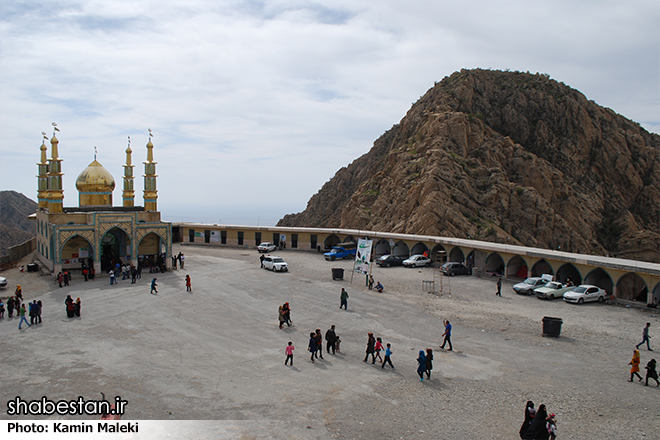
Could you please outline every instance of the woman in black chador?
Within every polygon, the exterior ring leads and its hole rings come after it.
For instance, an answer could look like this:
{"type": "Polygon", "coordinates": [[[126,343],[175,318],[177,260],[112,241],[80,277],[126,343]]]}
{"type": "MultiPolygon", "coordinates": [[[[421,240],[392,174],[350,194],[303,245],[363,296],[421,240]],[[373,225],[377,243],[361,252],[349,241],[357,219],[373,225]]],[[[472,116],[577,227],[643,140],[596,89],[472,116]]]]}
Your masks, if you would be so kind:
{"type": "Polygon", "coordinates": [[[549,439],[549,433],[547,427],[547,423],[548,415],[544,404],[539,406],[530,426],[524,434],[522,438],[528,440],[545,440],[549,439]]]}
{"type": "Polygon", "coordinates": [[[527,401],[525,411],[525,416],[524,421],[521,427],[519,432],[521,438],[525,438],[523,436],[528,429],[531,425],[533,419],[536,412],[534,408],[534,403],[531,401],[527,401]]]}

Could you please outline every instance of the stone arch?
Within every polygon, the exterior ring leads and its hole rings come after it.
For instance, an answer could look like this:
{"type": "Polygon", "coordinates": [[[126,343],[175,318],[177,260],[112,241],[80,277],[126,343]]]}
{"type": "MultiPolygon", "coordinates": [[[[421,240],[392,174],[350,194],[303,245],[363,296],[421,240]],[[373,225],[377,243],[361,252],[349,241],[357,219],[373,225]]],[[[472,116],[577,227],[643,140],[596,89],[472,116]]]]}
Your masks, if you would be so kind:
{"type": "Polygon", "coordinates": [[[108,269],[121,260],[124,261],[132,256],[128,248],[132,243],[130,234],[119,226],[114,226],[107,231],[101,238],[101,241],[99,245],[100,251],[101,266],[102,270],[108,269]]]}
{"type": "MultiPolygon", "coordinates": [[[[75,234],[65,240],[60,247],[60,261],[82,258],[93,258],[94,252],[94,248],[89,239],[79,234],[75,234]],[[88,257],[81,257],[79,254],[79,250],[86,247],[88,250],[88,257]]],[[[77,266],[77,263],[72,265],[77,266]]]]}
{"type": "Polygon", "coordinates": [[[429,250],[427,246],[423,243],[422,242],[418,242],[412,247],[411,251],[411,255],[422,255],[429,250]]]}
{"type": "Polygon", "coordinates": [[[343,243],[357,243],[357,241],[352,235],[348,235],[343,241],[343,243]]]}
{"type": "Polygon", "coordinates": [[[449,261],[452,262],[461,262],[465,261],[465,256],[462,250],[459,246],[454,246],[451,250],[449,254],[449,261]]]}
{"type": "Polygon", "coordinates": [[[165,241],[163,237],[155,231],[151,231],[142,238],[137,245],[138,261],[138,266],[146,266],[155,265],[159,267],[165,263],[162,260],[163,244],[165,241]]]}
{"type": "Polygon", "coordinates": [[[334,246],[338,245],[341,241],[341,240],[337,235],[333,234],[332,234],[325,238],[324,243],[325,249],[330,249],[334,246]]]}
{"type": "Polygon", "coordinates": [[[432,248],[430,254],[430,259],[435,262],[441,265],[448,261],[448,254],[444,246],[440,244],[438,244],[432,248]]]}
{"type": "Polygon", "coordinates": [[[564,284],[568,283],[569,277],[575,286],[582,284],[582,277],[578,269],[571,263],[565,263],[557,270],[556,275],[556,280],[564,284]]]}
{"type": "Polygon", "coordinates": [[[519,255],[516,255],[510,259],[507,265],[505,277],[511,277],[520,278],[522,279],[527,278],[528,268],[526,261],[519,255]]]}
{"type": "Polygon", "coordinates": [[[649,295],[648,287],[645,281],[637,274],[632,272],[626,274],[619,279],[617,283],[617,290],[616,297],[623,300],[638,301],[646,304],[648,303],[649,295]]]}
{"type": "Polygon", "coordinates": [[[376,256],[380,256],[391,253],[391,248],[388,240],[382,238],[376,242],[375,247],[375,254],[376,256]]]}
{"type": "Polygon", "coordinates": [[[485,262],[485,272],[495,274],[500,276],[504,274],[505,265],[503,258],[496,252],[495,252],[488,255],[485,262]]]}
{"type": "Polygon", "coordinates": [[[655,285],[655,286],[652,291],[652,294],[650,298],[649,298],[652,304],[660,304],[660,282],[655,285]]]}
{"type": "Polygon", "coordinates": [[[598,267],[591,271],[587,275],[584,279],[584,284],[594,285],[604,289],[610,296],[613,291],[613,283],[611,278],[609,274],[602,268],[598,267]]]}
{"type": "Polygon", "coordinates": [[[551,265],[545,260],[541,259],[534,264],[531,269],[531,277],[540,277],[545,274],[554,275],[554,271],[551,265]]]}
{"type": "Polygon", "coordinates": [[[410,253],[408,245],[404,242],[404,241],[400,240],[395,243],[395,245],[392,250],[392,254],[396,256],[409,257],[410,253]]]}

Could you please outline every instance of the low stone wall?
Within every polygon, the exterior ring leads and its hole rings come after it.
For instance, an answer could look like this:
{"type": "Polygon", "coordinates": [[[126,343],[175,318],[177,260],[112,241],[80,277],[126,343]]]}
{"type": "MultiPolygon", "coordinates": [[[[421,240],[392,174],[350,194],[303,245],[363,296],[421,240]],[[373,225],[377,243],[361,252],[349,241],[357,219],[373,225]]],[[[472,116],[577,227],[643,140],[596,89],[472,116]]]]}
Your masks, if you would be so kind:
{"type": "Polygon", "coordinates": [[[9,248],[9,255],[7,255],[0,257],[0,265],[8,264],[19,260],[29,254],[36,249],[36,237],[18,245],[13,246],[9,248]]]}

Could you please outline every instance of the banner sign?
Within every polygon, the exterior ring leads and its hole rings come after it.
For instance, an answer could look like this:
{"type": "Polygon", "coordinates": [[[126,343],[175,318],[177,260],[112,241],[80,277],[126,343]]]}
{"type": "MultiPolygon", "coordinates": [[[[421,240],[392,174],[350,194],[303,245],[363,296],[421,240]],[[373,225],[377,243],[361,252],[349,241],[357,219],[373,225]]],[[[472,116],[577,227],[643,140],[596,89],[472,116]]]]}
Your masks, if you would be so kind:
{"type": "Polygon", "coordinates": [[[371,256],[373,241],[364,239],[359,239],[358,242],[356,254],[356,258],[354,267],[354,271],[360,273],[367,274],[369,273],[371,256]]]}
{"type": "Polygon", "coordinates": [[[213,242],[219,242],[220,240],[220,236],[219,231],[212,230],[211,232],[210,241],[213,242]]]}

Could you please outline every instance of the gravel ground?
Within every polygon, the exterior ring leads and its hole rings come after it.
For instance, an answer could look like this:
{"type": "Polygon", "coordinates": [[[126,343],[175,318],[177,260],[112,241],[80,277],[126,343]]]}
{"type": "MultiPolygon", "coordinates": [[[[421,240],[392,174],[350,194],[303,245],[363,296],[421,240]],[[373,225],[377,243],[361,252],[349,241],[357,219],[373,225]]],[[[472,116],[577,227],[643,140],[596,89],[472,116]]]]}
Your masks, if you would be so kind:
{"type": "MultiPolygon", "coordinates": [[[[0,273],[10,280],[9,293],[19,280],[26,297],[44,300],[44,324],[18,332],[16,319],[0,321],[0,366],[3,372],[2,401],[15,397],[65,399],[96,396],[101,389],[130,401],[125,419],[183,420],[234,420],[239,432],[221,438],[393,438],[476,439],[517,438],[526,400],[543,403],[557,416],[560,439],[625,439],[660,438],[660,388],[628,382],[630,357],[646,322],[651,322],[651,336],[660,335],[658,315],[647,310],[600,304],[574,305],[516,295],[507,280],[502,285],[503,298],[495,297],[495,279],[462,276],[441,278],[433,269],[374,268],[374,277],[386,286],[382,295],[366,289],[363,275],[332,282],[330,267],[351,268],[351,261],[326,262],[318,253],[279,251],[291,267],[290,273],[273,273],[260,269],[256,250],[184,246],[174,246],[186,254],[186,269],[159,275],[159,296],[148,295],[148,274],[135,286],[126,281],[110,288],[105,276],[87,284],[75,275],[70,289],[59,289],[49,278],[12,269],[0,273]],[[334,323],[342,339],[342,353],[311,364],[305,352],[309,332],[320,327],[323,332],[334,323]],[[362,362],[368,330],[392,344],[395,371],[362,362]],[[420,382],[416,373],[416,352],[433,347],[435,356],[432,380],[420,382]],[[66,294],[83,298],[83,318],[66,320],[62,303],[66,294]],[[560,339],[541,337],[543,316],[561,317],[564,321],[560,339]],[[277,304],[291,302],[294,327],[277,329],[277,304]],[[440,350],[443,318],[452,321],[454,352],[440,350]],[[295,368],[283,367],[284,347],[289,339],[296,345],[295,368]],[[422,290],[422,280],[434,280],[443,292],[433,295],[422,290]],[[341,286],[350,293],[348,312],[338,309],[341,286]],[[193,295],[185,294],[183,279],[188,272],[193,280],[193,295]]],[[[654,354],[642,349],[642,368],[654,354]]],[[[11,419],[3,408],[0,419],[11,419]]]]}

